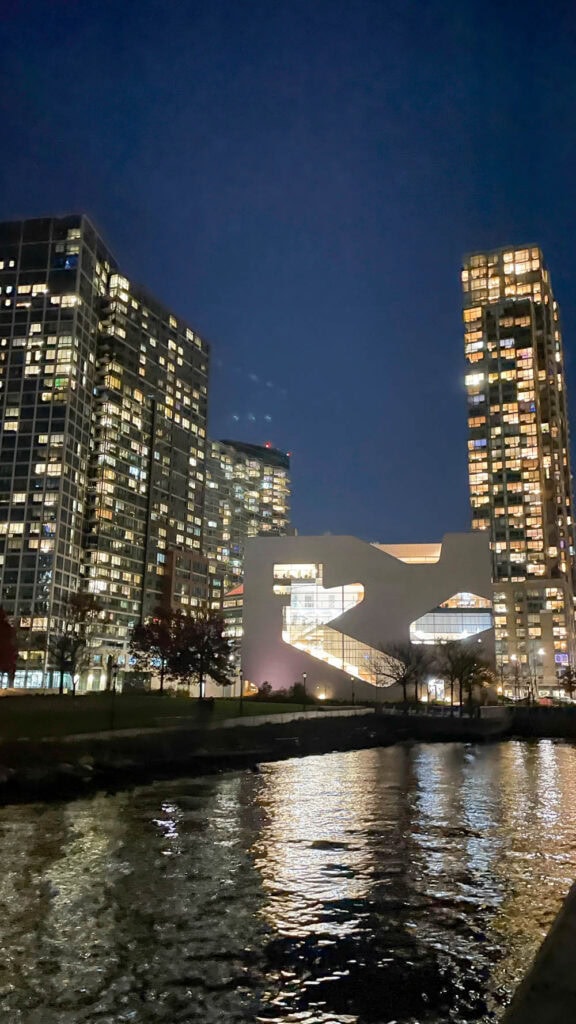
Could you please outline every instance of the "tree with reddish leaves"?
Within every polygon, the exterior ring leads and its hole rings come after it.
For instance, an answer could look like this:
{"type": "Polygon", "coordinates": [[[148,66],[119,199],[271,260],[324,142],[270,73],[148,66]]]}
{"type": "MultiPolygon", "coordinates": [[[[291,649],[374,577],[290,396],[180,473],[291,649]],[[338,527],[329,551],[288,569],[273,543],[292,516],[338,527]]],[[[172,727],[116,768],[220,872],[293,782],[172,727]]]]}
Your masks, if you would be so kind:
{"type": "Polygon", "coordinates": [[[135,626],[132,632],[130,643],[130,652],[139,668],[151,670],[159,669],[160,692],[163,692],[169,665],[174,654],[176,624],[181,616],[170,609],[160,607],[155,610],[153,617],[147,622],[135,626]]]}
{"type": "Polygon", "coordinates": [[[223,687],[234,683],[231,660],[235,649],[234,641],[224,635],[225,624],[223,617],[213,610],[189,615],[179,614],[175,621],[173,650],[169,658],[168,670],[171,677],[188,684],[197,683],[199,688],[199,696],[202,700],[205,695],[206,680],[209,677],[223,687]]]}
{"type": "Polygon", "coordinates": [[[0,674],[7,674],[9,685],[13,686],[17,663],[18,656],[17,637],[16,632],[7,615],[4,609],[0,606],[0,674]]]}

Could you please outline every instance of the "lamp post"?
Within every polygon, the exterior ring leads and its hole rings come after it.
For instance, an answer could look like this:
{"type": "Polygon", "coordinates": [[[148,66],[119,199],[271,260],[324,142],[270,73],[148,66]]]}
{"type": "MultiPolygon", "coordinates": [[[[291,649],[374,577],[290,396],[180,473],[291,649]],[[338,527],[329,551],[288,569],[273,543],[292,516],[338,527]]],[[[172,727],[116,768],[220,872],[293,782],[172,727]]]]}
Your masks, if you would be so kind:
{"type": "Polygon", "coordinates": [[[351,675],[350,677],[351,685],[352,704],[354,707],[355,703],[355,677],[351,675]]]}
{"type": "Polygon", "coordinates": [[[110,654],[107,659],[106,671],[107,675],[107,687],[110,699],[109,708],[110,713],[109,728],[112,731],[115,727],[115,706],[116,688],[118,668],[118,663],[115,657],[110,654]]]}
{"type": "MultiPolygon", "coordinates": [[[[537,651],[538,658],[540,659],[541,675],[542,684],[544,684],[544,665],[545,649],[541,646],[537,651]]],[[[539,690],[540,674],[537,671],[534,682],[534,691],[533,698],[536,703],[540,695],[539,690]]]]}
{"type": "Polygon", "coordinates": [[[302,673],[303,693],[303,697],[302,710],[306,710],[306,705],[307,691],[306,687],[307,679],[307,674],[304,670],[302,673]]]}

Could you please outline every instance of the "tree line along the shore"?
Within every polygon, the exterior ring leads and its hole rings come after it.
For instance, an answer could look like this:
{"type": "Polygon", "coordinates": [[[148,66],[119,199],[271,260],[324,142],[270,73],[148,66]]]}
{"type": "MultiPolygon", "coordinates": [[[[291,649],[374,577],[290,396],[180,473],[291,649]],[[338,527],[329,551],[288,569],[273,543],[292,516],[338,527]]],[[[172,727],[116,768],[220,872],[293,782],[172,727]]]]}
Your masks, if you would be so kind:
{"type": "MultiPolygon", "coordinates": [[[[227,636],[223,616],[217,611],[197,611],[190,613],[159,606],[148,620],[133,627],[128,644],[130,669],[124,673],[125,685],[131,681],[141,689],[153,674],[158,678],[160,694],[168,685],[190,689],[196,684],[200,698],[204,697],[208,678],[223,687],[232,686],[235,680],[236,641],[227,636]]],[[[485,702],[491,690],[494,699],[498,682],[493,669],[471,641],[454,641],[433,645],[415,644],[408,642],[380,646],[371,666],[376,690],[396,685],[400,688],[404,705],[429,699],[427,683],[431,676],[443,682],[451,706],[463,707],[485,702]]],[[[60,695],[68,689],[75,693],[78,677],[87,669],[95,625],[103,610],[95,595],[79,592],[70,598],[65,621],[59,630],[49,635],[38,633],[31,638],[38,649],[47,653],[47,666],[56,676],[60,695]]],[[[0,607],[0,676],[5,676],[11,686],[21,661],[19,649],[21,638],[4,609],[0,607]]],[[[255,696],[267,699],[289,699],[310,702],[313,698],[297,680],[289,691],[279,690],[269,682],[263,682],[255,696]]],[[[569,700],[576,694],[576,672],[569,666],[562,671],[562,685],[569,700]]],[[[115,689],[118,664],[110,655],[106,665],[106,690],[115,689]]]]}

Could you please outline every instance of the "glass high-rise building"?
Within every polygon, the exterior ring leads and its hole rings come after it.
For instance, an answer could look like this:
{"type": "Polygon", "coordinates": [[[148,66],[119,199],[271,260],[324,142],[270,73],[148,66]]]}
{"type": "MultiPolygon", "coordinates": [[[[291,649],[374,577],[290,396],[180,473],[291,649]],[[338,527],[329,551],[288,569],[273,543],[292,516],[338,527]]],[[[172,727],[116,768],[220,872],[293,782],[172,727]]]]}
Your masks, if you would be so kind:
{"type": "Polygon", "coordinates": [[[501,248],[467,256],[462,272],[468,405],[468,456],[473,528],[489,531],[492,551],[497,659],[505,690],[551,692],[557,687],[557,677],[563,665],[575,663],[576,648],[574,618],[574,534],[567,402],[559,312],[541,250],[534,246],[501,248]]]}
{"type": "Polygon", "coordinates": [[[224,594],[242,582],[245,544],[249,537],[263,535],[281,536],[289,532],[290,516],[290,461],[288,455],[269,444],[259,445],[227,440],[209,442],[206,464],[206,490],[203,532],[205,551],[209,561],[210,603],[213,609],[221,609],[224,594]]]}
{"type": "Polygon", "coordinates": [[[192,558],[186,604],[206,604],[206,587],[196,569],[200,566],[205,453],[208,357],[207,345],[189,326],[121,274],[114,259],[85,216],[0,223],[0,602],[20,627],[23,664],[16,680],[27,686],[46,682],[46,638],[62,628],[70,596],[82,590],[95,594],[104,609],[95,626],[87,684],[96,689],[104,685],[109,655],[122,665],[131,628],[174,592],[173,567],[192,558]]]}

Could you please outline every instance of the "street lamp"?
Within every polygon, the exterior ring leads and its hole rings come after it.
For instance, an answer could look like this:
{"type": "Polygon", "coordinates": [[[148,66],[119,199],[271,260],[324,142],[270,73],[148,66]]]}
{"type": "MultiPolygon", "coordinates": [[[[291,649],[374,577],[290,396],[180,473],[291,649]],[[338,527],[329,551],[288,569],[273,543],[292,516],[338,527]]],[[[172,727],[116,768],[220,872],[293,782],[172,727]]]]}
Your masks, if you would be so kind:
{"type": "Polygon", "coordinates": [[[351,682],[352,704],[353,705],[355,705],[355,677],[351,675],[350,678],[351,682]]]}
{"type": "MultiPolygon", "coordinates": [[[[544,667],[545,648],[541,647],[537,651],[537,655],[541,660],[541,682],[544,687],[545,674],[544,667]]],[[[537,700],[539,696],[539,691],[538,689],[540,676],[537,672],[535,680],[535,688],[534,699],[537,700]]]]}
{"type": "Polygon", "coordinates": [[[116,688],[118,669],[118,661],[112,654],[108,654],[106,667],[107,687],[110,697],[109,709],[110,713],[109,729],[113,730],[115,726],[115,706],[116,688]]]}
{"type": "Polygon", "coordinates": [[[307,673],[302,671],[303,694],[302,710],[305,710],[306,706],[307,691],[306,689],[307,677],[307,673]]]}

